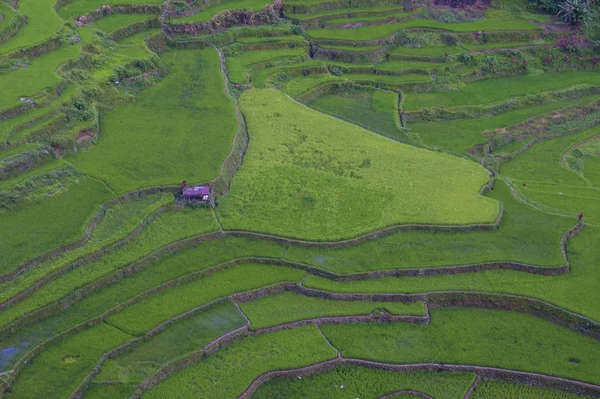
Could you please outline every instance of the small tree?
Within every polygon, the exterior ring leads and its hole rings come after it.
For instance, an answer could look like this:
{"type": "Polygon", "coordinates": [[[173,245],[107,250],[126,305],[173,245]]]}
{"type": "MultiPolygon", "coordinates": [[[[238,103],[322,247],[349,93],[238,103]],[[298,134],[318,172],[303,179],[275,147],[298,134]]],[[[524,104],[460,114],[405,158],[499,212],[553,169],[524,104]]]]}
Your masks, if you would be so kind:
{"type": "Polygon", "coordinates": [[[558,17],[562,19],[573,27],[579,26],[583,22],[587,15],[590,11],[590,4],[583,0],[566,0],[559,5],[558,17]]]}

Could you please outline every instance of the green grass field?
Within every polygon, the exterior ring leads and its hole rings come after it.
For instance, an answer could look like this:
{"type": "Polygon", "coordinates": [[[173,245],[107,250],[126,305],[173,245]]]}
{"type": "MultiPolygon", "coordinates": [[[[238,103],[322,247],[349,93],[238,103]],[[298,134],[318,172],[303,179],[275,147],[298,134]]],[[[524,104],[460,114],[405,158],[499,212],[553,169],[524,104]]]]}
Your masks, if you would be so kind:
{"type": "Polygon", "coordinates": [[[410,3],[236,0],[197,2],[150,0],[10,0],[0,6],[0,398],[237,398],[264,373],[309,367],[262,383],[252,398],[462,398],[475,386],[470,398],[589,399],[572,393],[575,383],[524,385],[522,375],[504,382],[487,379],[485,374],[409,368],[401,372],[339,361],[354,358],[404,365],[423,362],[494,367],[544,374],[597,385],[594,397],[600,390],[597,324],[600,319],[598,280],[600,229],[600,138],[598,102],[597,25],[589,18],[570,28],[559,16],[539,11],[548,5],[515,0],[455,8],[415,0],[410,3]],[[176,189],[184,179],[192,185],[209,185],[213,191],[208,204],[191,203],[176,189]],[[91,13],[95,19],[84,25],[78,17],[91,13]]]}
{"type": "Polygon", "coordinates": [[[257,89],[243,94],[240,105],[249,127],[250,143],[243,166],[234,179],[229,195],[219,202],[217,211],[225,228],[250,230],[310,239],[331,240],[363,234],[377,229],[404,223],[455,224],[490,223],[497,217],[498,205],[495,201],[479,196],[478,189],[488,181],[487,172],[469,161],[405,146],[380,137],[355,126],[318,113],[302,106],[274,91],[257,89]],[[444,173],[444,188],[431,183],[444,173]],[[286,175],[285,182],[276,177],[286,175]]]}
{"type": "Polygon", "coordinates": [[[191,182],[211,181],[219,173],[220,165],[230,148],[233,136],[237,125],[231,100],[222,92],[223,85],[219,70],[219,57],[212,48],[200,50],[166,52],[162,57],[171,73],[154,87],[140,94],[135,103],[127,104],[101,117],[101,137],[96,147],[89,151],[78,153],[70,157],[70,161],[83,172],[104,180],[108,186],[116,192],[122,193],[138,188],[156,185],[175,185],[186,179],[191,182]],[[226,110],[228,117],[224,119],[221,110],[226,110]],[[169,115],[168,119],[163,116],[166,111],[169,115]]]}

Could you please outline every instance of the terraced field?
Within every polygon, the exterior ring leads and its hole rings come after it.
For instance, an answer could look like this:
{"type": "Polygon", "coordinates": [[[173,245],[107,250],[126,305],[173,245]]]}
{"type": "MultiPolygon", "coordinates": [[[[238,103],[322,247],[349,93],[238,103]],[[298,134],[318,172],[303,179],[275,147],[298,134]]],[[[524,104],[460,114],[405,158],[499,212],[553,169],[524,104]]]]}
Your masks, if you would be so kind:
{"type": "Polygon", "coordinates": [[[581,15],[557,11],[563,2],[532,4],[519,0],[501,2],[387,1],[257,0],[188,1],[134,0],[0,1],[0,380],[2,397],[16,398],[553,398],[568,399],[600,397],[600,51],[599,5],[586,2],[581,15]],[[207,197],[189,191],[189,187],[206,186],[207,197]]]}

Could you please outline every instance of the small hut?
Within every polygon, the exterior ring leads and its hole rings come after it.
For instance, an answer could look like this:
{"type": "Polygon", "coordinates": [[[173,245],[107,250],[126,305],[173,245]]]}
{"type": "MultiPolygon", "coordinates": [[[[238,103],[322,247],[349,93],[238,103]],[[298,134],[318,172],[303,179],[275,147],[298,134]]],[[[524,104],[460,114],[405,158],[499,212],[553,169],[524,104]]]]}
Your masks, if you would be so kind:
{"type": "Polygon", "coordinates": [[[187,187],[183,188],[183,197],[187,200],[191,202],[206,202],[209,200],[210,192],[210,187],[206,186],[195,186],[193,187],[187,187]]]}

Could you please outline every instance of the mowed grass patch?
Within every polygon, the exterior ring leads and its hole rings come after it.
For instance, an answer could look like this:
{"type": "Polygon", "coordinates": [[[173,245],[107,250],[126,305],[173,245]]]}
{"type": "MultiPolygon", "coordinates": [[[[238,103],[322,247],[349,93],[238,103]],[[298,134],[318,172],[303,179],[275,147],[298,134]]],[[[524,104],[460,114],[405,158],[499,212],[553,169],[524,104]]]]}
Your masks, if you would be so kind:
{"type": "Polygon", "coordinates": [[[258,329],[299,320],[330,316],[367,315],[380,310],[384,310],[391,314],[425,316],[425,310],[422,302],[407,303],[393,302],[349,301],[340,301],[321,299],[288,292],[241,304],[241,308],[250,320],[252,329],[258,329]]]}
{"type": "Polygon", "coordinates": [[[514,312],[464,308],[430,309],[431,319],[429,325],[418,325],[403,323],[336,325],[323,325],[322,330],[331,343],[340,351],[343,357],[358,358],[389,363],[422,363],[467,364],[541,373],[593,383],[600,381],[596,366],[600,360],[600,347],[595,339],[530,315],[514,312]]]}
{"type": "Polygon", "coordinates": [[[478,382],[477,387],[470,397],[474,399],[495,399],[499,398],[506,399],[517,399],[521,398],[540,399],[586,399],[591,397],[580,395],[558,390],[521,384],[511,382],[488,380],[483,379],[478,382]]]}
{"type": "Polygon", "coordinates": [[[138,95],[136,103],[128,103],[100,117],[101,132],[99,142],[93,149],[70,156],[70,160],[85,173],[101,178],[114,190],[119,193],[154,185],[176,185],[184,179],[193,182],[201,182],[211,180],[217,176],[222,162],[229,151],[237,125],[232,101],[224,93],[218,54],[213,48],[170,51],[160,55],[170,73],[161,81],[138,95]]]}
{"type": "Polygon", "coordinates": [[[267,5],[272,3],[267,0],[225,0],[218,4],[208,6],[199,12],[193,15],[180,18],[173,18],[169,21],[174,24],[183,23],[203,22],[207,21],[215,15],[225,10],[242,10],[255,11],[262,10],[267,5]]]}
{"type": "Polygon", "coordinates": [[[403,390],[409,390],[427,394],[438,399],[462,399],[466,391],[476,376],[472,373],[456,373],[427,371],[409,372],[398,372],[346,365],[334,369],[303,377],[299,379],[270,380],[261,385],[252,398],[257,399],[284,398],[344,399],[351,398],[378,398],[390,393],[403,390]]]}
{"type": "Polygon", "coordinates": [[[20,398],[63,398],[69,396],[85,376],[96,364],[102,355],[109,349],[119,346],[132,337],[108,325],[101,323],[83,331],[82,333],[67,337],[56,344],[49,347],[40,354],[28,362],[27,366],[20,372],[16,381],[12,387],[10,397],[15,399],[20,398]]]}
{"type": "Polygon", "coordinates": [[[122,27],[141,21],[147,20],[156,17],[150,14],[140,14],[133,13],[129,14],[116,14],[100,18],[94,21],[94,27],[107,33],[110,33],[122,27]]]}
{"type": "Polygon", "coordinates": [[[82,234],[84,226],[94,213],[100,203],[109,198],[112,194],[101,182],[88,178],[84,178],[65,192],[55,197],[46,199],[13,211],[0,212],[0,253],[4,253],[0,258],[0,273],[5,273],[15,269],[26,260],[78,237],[82,234]]]}
{"type": "Polygon", "coordinates": [[[596,85],[600,84],[600,71],[571,71],[567,73],[551,72],[533,76],[529,75],[522,75],[481,80],[466,85],[454,91],[421,93],[411,92],[406,94],[405,109],[411,111],[429,107],[452,107],[462,105],[489,103],[506,99],[516,96],[532,95],[546,91],[559,89],[582,84],[596,85]]]}
{"type": "Polygon", "coordinates": [[[20,13],[24,14],[27,18],[27,23],[21,26],[16,34],[0,45],[0,54],[5,54],[23,47],[27,47],[41,42],[51,37],[54,33],[63,23],[62,19],[58,16],[54,10],[54,0],[21,0],[18,4],[20,13]]]}
{"type": "Polygon", "coordinates": [[[327,345],[315,326],[310,325],[291,330],[285,330],[273,333],[250,337],[218,351],[207,358],[175,374],[145,394],[146,398],[162,398],[170,396],[172,392],[176,391],[179,398],[237,398],[255,378],[269,371],[296,368],[335,358],[336,354],[335,350],[327,345]]]}
{"type": "Polygon", "coordinates": [[[171,289],[167,290],[138,303],[109,318],[107,322],[123,330],[136,335],[141,335],[156,325],[180,314],[216,299],[236,293],[248,291],[282,282],[297,282],[304,276],[305,271],[269,265],[249,264],[242,264],[219,272],[171,289]]]}
{"type": "Polygon", "coordinates": [[[76,58],[79,54],[79,45],[65,45],[56,50],[37,58],[33,58],[30,65],[25,68],[16,70],[8,73],[0,74],[0,91],[2,94],[0,97],[0,109],[18,105],[23,103],[19,101],[19,97],[26,97],[35,95],[43,89],[52,87],[58,84],[60,80],[55,71],[60,65],[72,59],[76,58]]]}
{"type": "Polygon", "coordinates": [[[490,223],[496,218],[499,208],[497,201],[481,196],[478,191],[489,179],[486,171],[476,164],[466,160],[404,145],[384,138],[359,127],[322,114],[296,103],[281,93],[272,90],[256,89],[242,93],[240,104],[248,125],[250,142],[243,165],[234,178],[229,194],[221,199],[216,208],[225,229],[242,229],[315,240],[333,240],[354,236],[394,225],[408,223],[448,224],[490,223]]]}

